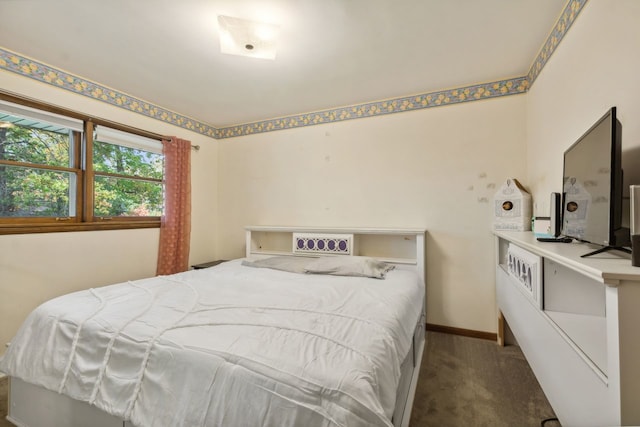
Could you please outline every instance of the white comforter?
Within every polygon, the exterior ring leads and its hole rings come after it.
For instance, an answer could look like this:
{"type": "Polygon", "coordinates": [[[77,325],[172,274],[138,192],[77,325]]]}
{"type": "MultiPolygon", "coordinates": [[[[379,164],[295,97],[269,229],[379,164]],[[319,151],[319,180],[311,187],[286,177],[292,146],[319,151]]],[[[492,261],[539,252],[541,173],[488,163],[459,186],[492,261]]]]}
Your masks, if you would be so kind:
{"type": "Polygon", "coordinates": [[[424,289],[414,272],[392,270],[385,280],[300,274],[241,266],[237,260],[215,267],[77,292],[51,300],[38,308],[25,321],[0,364],[0,369],[8,374],[92,404],[109,413],[130,420],[135,426],[390,426],[401,363],[410,348],[413,329],[421,311],[424,289]]]}

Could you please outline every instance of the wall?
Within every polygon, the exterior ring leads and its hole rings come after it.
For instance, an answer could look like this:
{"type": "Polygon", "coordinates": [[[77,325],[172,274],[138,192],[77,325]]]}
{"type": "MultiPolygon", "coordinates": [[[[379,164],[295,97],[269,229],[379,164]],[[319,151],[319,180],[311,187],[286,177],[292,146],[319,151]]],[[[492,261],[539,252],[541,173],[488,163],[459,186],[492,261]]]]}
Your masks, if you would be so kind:
{"type": "MultiPolygon", "coordinates": [[[[4,343],[9,341],[29,312],[39,304],[53,297],[72,291],[155,275],[158,245],[158,229],[129,230],[99,231],[0,236],[0,355],[4,352],[4,343]]],[[[192,227],[190,261],[194,263],[215,259],[215,239],[217,187],[217,143],[210,138],[132,113],[4,71],[0,71],[0,85],[2,89],[70,109],[164,135],[176,135],[202,147],[199,152],[192,152],[192,227]]]]}
{"type": "MultiPolygon", "coordinates": [[[[243,226],[250,224],[411,227],[424,227],[429,229],[427,243],[428,319],[430,323],[495,332],[495,315],[491,200],[496,189],[508,176],[518,178],[533,194],[535,215],[547,215],[549,192],[561,190],[562,152],[611,106],[616,104],[623,127],[623,143],[626,183],[640,183],[640,157],[640,103],[635,99],[640,91],[640,54],[640,3],[636,0],[590,0],[527,94],[445,107],[223,140],[217,143],[207,138],[4,72],[0,73],[0,87],[49,102],[155,132],[186,137],[204,148],[193,156],[193,205],[192,262],[241,256],[244,252],[243,226]]],[[[0,237],[0,343],[7,341],[31,307],[48,298],[74,289],[149,275],[154,271],[158,230],[139,230],[0,237]],[[67,259],[80,259],[75,268],[67,259]],[[115,255],[118,269],[110,268],[115,255]]]]}
{"type": "Polygon", "coordinates": [[[612,106],[617,106],[618,117],[622,124],[623,161],[626,194],[628,198],[628,184],[640,184],[640,102],[637,97],[640,92],[640,25],[640,2],[636,0],[590,0],[549,61],[527,95],[527,153],[528,177],[526,183],[530,186],[535,201],[534,214],[549,216],[549,193],[561,191],[563,152],[575,141],[612,106]]]}
{"type": "Polygon", "coordinates": [[[525,95],[518,95],[450,106],[221,140],[219,144],[219,255],[230,258],[244,256],[244,225],[423,227],[428,229],[427,248],[428,322],[467,329],[496,332],[496,319],[493,260],[494,252],[491,224],[493,219],[492,198],[498,187],[509,177],[525,178],[525,149],[524,136],[525,95]]]}

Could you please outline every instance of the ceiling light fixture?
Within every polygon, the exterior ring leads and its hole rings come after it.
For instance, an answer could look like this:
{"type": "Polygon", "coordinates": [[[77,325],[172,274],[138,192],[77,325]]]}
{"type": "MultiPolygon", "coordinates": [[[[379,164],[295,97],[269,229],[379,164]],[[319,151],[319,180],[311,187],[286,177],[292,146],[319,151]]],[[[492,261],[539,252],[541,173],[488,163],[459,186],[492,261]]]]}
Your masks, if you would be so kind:
{"type": "Polygon", "coordinates": [[[220,37],[220,44],[221,52],[227,54],[245,56],[256,58],[269,59],[275,59],[276,55],[276,43],[279,27],[275,25],[220,15],[218,18],[220,37]]]}

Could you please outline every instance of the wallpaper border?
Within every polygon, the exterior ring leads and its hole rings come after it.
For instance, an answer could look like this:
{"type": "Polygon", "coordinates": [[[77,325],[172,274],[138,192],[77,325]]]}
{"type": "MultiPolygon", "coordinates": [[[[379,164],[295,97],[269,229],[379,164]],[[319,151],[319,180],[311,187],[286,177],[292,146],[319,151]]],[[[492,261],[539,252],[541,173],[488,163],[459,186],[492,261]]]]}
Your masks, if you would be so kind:
{"type": "Polygon", "coordinates": [[[216,137],[220,139],[274,131],[356,119],[410,111],[498,97],[525,93],[528,86],[527,77],[516,78],[446,90],[354,105],[295,115],[249,123],[217,129],[216,137]]]}
{"type": "Polygon", "coordinates": [[[588,1],[589,0],[570,0],[565,7],[562,13],[535,59],[526,77],[529,83],[529,87],[531,87],[550,58],[555,51],[559,44],[566,34],[588,1]]]}
{"type": "Polygon", "coordinates": [[[127,94],[123,92],[80,77],[0,47],[0,68],[74,93],[158,120],[172,124],[203,135],[215,138],[216,128],[210,125],[169,110],[127,94]]]}
{"type": "Polygon", "coordinates": [[[211,125],[153,104],[122,92],[74,75],[0,47],[0,70],[12,72],[102,102],[217,139],[229,138],[274,131],[390,114],[443,106],[524,93],[529,90],[588,0],[569,0],[543,46],[536,57],[527,75],[493,82],[470,85],[463,87],[389,99],[295,115],[218,128],[211,125]]]}

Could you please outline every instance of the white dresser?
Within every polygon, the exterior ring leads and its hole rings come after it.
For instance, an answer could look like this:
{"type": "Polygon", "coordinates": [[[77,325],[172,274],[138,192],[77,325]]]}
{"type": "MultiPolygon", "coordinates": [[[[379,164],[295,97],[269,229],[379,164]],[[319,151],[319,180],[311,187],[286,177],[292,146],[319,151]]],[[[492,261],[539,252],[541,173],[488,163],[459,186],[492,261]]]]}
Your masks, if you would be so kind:
{"type": "Polygon", "coordinates": [[[539,243],[532,232],[496,232],[496,294],[499,313],[498,342],[504,344],[506,327],[512,332],[563,426],[570,427],[640,425],[640,268],[631,266],[630,256],[613,251],[586,258],[579,256],[592,251],[592,247],[579,243],[539,243]]]}

